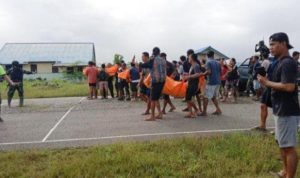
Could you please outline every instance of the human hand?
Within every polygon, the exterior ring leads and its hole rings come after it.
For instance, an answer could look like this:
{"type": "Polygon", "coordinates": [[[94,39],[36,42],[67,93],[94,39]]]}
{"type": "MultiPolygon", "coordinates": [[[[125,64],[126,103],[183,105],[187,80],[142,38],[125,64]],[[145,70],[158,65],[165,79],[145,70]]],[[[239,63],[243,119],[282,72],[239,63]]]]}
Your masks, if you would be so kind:
{"type": "Polygon", "coordinates": [[[268,81],[268,79],[267,78],[263,76],[258,74],[257,79],[258,77],[258,81],[263,85],[266,86],[266,84],[268,81]]]}

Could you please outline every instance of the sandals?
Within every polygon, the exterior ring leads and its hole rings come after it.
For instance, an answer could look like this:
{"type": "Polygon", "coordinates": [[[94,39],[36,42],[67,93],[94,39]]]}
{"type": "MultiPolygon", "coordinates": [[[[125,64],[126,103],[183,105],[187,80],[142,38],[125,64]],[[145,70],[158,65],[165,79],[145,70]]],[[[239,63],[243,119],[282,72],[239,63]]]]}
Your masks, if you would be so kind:
{"type": "Polygon", "coordinates": [[[203,116],[203,117],[207,116],[207,114],[202,112],[203,113],[196,114],[199,116],[203,116]]]}
{"type": "Polygon", "coordinates": [[[269,131],[267,129],[263,128],[262,128],[259,126],[255,127],[250,130],[254,131],[265,132],[269,131]]]}
{"type": "Polygon", "coordinates": [[[142,113],[142,115],[149,115],[151,113],[147,112],[143,112],[145,113],[142,113]]]}
{"type": "Polygon", "coordinates": [[[221,115],[223,113],[221,112],[216,112],[218,111],[214,112],[213,111],[212,115],[221,115]]]}
{"type": "Polygon", "coordinates": [[[149,119],[145,119],[145,121],[156,121],[156,119],[154,118],[147,118],[149,119]]]}
{"type": "Polygon", "coordinates": [[[273,171],[269,172],[271,175],[277,178],[283,178],[286,176],[284,176],[282,171],[278,172],[271,172],[273,171]]]}

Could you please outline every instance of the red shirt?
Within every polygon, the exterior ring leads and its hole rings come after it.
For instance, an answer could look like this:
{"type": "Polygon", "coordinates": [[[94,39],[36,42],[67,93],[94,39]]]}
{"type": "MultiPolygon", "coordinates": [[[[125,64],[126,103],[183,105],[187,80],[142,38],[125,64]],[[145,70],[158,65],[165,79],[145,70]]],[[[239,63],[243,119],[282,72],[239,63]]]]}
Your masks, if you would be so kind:
{"type": "Polygon", "coordinates": [[[227,66],[223,65],[225,66],[221,66],[221,81],[223,81],[227,80],[226,73],[227,75],[228,70],[227,66]]]}
{"type": "Polygon", "coordinates": [[[85,71],[86,77],[87,75],[88,83],[90,84],[97,83],[97,79],[98,73],[99,72],[97,68],[93,66],[88,66],[85,71]]]}

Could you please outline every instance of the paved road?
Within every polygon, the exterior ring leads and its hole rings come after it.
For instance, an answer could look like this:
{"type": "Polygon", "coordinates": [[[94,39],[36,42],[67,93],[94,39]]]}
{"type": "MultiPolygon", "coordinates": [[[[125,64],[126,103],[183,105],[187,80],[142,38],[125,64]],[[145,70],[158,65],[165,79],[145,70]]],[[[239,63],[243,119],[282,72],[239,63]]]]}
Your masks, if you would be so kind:
{"type": "MultiPolygon", "coordinates": [[[[140,115],[144,110],[145,105],[141,102],[120,102],[116,100],[87,100],[83,98],[57,98],[53,99],[38,99],[26,100],[26,104],[24,108],[19,108],[16,106],[10,109],[4,106],[2,115],[6,122],[0,124],[0,149],[4,150],[9,149],[38,148],[55,148],[85,146],[99,144],[103,144],[136,140],[148,140],[166,138],[185,135],[206,135],[214,132],[218,133],[230,131],[237,131],[247,129],[258,124],[259,108],[259,103],[254,102],[247,98],[241,98],[238,104],[222,104],[223,116],[217,116],[199,117],[193,120],[188,119],[184,119],[184,113],[180,110],[186,106],[179,100],[174,100],[177,111],[167,114],[163,120],[152,122],[147,122],[143,120],[147,117],[140,115]]],[[[273,119],[269,116],[268,123],[268,127],[273,127],[273,119]]],[[[210,104],[209,113],[213,112],[213,108],[210,104]]],[[[13,105],[17,105],[17,101],[13,101],[13,105]]]]}

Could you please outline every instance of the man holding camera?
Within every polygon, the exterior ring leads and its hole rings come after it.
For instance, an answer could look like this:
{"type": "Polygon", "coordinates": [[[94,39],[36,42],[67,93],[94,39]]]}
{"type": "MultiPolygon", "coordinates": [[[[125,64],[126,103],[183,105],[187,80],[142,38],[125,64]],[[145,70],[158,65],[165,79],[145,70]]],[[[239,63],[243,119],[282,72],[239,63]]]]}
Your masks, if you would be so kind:
{"type": "Polygon", "coordinates": [[[289,44],[289,40],[287,34],[283,33],[275,33],[269,38],[270,44],[270,50],[273,56],[278,60],[278,64],[272,75],[272,81],[268,80],[265,76],[258,75],[258,79],[260,83],[266,87],[271,88],[272,105],[275,122],[275,137],[278,144],[280,148],[283,164],[283,170],[275,175],[281,177],[290,178],[294,178],[296,173],[297,168],[298,158],[296,150],[297,142],[297,132],[300,116],[300,111],[298,97],[298,91],[296,83],[297,64],[295,60],[291,57],[289,53],[289,49],[294,48],[289,44]]]}

